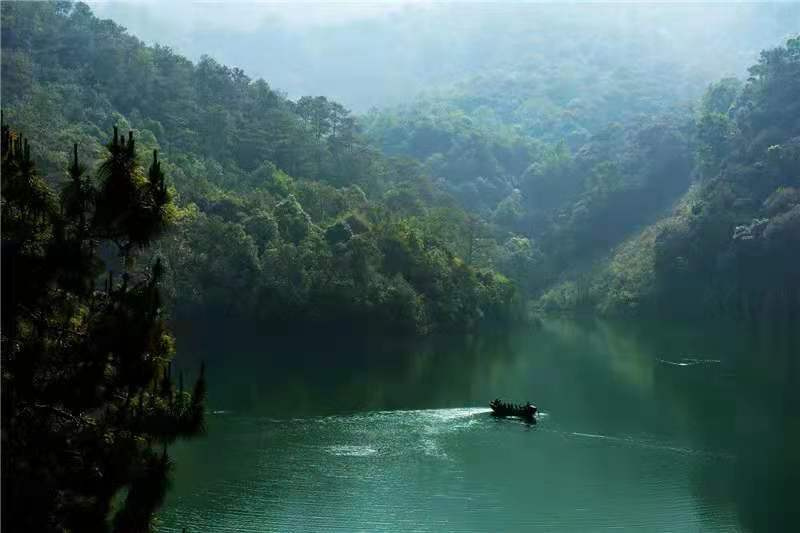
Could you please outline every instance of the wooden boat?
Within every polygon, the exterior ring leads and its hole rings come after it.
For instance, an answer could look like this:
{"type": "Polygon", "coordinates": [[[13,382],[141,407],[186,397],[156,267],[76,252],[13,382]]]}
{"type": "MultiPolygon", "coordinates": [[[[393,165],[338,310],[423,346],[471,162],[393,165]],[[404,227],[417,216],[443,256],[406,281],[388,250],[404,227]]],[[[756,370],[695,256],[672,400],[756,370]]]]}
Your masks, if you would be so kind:
{"type": "Polygon", "coordinates": [[[517,405],[504,402],[498,399],[495,399],[489,404],[495,416],[506,417],[516,417],[535,422],[535,417],[538,410],[537,408],[529,403],[522,405],[517,405]]]}

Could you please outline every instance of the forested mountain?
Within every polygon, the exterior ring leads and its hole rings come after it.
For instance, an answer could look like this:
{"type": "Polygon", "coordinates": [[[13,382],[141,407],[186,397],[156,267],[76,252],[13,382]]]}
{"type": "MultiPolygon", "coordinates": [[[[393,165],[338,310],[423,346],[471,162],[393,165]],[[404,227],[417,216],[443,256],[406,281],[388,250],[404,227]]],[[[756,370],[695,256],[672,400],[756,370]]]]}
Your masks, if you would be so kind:
{"type": "Polygon", "coordinates": [[[534,78],[504,86],[501,76],[487,76],[482,83],[474,81],[451,93],[423,99],[398,109],[373,112],[364,120],[369,137],[387,152],[419,158],[436,184],[493,222],[498,232],[507,231],[518,260],[508,272],[532,297],[541,294],[539,309],[648,314],[739,314],[778,317],[796,316],[800,298],[794,249],[797,172],[796,138],[799,115],[795,102],[799,93],[796,37],[781,47],[764,51],[745,82],[729,77],[711,85],[697,102],[683,102],[661,86],[671,83],[662,71],[660,83],[649,86],[654,77],[644,73],[604,86],[590,83],[591,67],[582,82],[565,88],[559,76],[534,78]],[[569,95],[569,88],[592,86],[596,101],[547,103],[530,95],[569,95]],[[625,94],[628,106],[603,98],[604,94],[625,94]],[[676,215],[659,221],[677,203],[676,215]]]}
{"type": "Polygon", "coordinates": [[[84,3],[3,3],[3,101],[7,120],[31,138],[31,152],[48,176],[60,176],[68,164],[63,148],[77,142],[89,161],[98,157],[104,132],[113,125],[133,131],[142,149],[159,149],[180,209],[177,228],[156,247],[165,260],[172,297],[186,311],[237,313],[277,327],[288,324],[333,323],[362,328],[373,327],[408,332],[470,328],[486,320],[506,320],[517,312],[515,288],[504,276],[470,266],[464,212],[428,181],[419,164],[412,160],[387,157],[364,141],[356,121],[344,107],[321,96],[289,100],[261,80],[252,80],[241,70],[224,66],[207,57],[195,64],[161,46],[148,47],[111,21],[97,19],[84,3]]]}
{"type": "Polygon", "coordinates": [[[747,83],[724,79],[709,88],[696,115],[693,145],[698,180],[681,199],[672,215],[655,223],[615,252],[613,259],[590,291],[601,309],[635,311],[642,307],[664,314],[736,314],[751,318],[797,320],[800,315],[800,95],[800,38],[795,37],[779,47],[762,52],[759,62],[750,68],[747,83]]]}
{"type": "MultiPolygon", "coordinates": [[[[32,137],[31,149],[49,175],[57,176],[68,163],[60,147],[77,140],[89,158],[99,155],[101,134],[114,124],[135,131],[141,147],[159,148],[180,208],[177,227],[154,247],[165,260],[170,300],[187,313],[220,313],[251,317],[269,325],[320,323],[418,332],[469,328],[488,320],[508,320],[527,299],[539,310],[639,313],[682,312],[754,313],[753,305],[779,315],[797,306],[791,291],[784,305],[762,303],[765,294],[796,286],[794,271],[766,272],[756,266],[768,246],[757,246],[749,266],[732,258],[743,240],[762,242],[738,226],[760,232],[766,218],[790,222],[796,181],[792,148],[797,111],[786,105],[779,121],[755,120],[781,96],[796,90],[796,41],[764,53],[748,79],[725,78],[706,89],[710,64],[690,57],[691,41],[679,42],[667,30],[684,15],[674,13],[659,22],[665,29],[646,39],[659,17],[633,10],[639,26],[585,14],[574,21],[554,13],[552,27],[526,39],[506,37],[485,53],[486,68],[458,83],[448,83],[404,105],[357,115],[323,96],[290,99],[264,82],[203,56],[196,64],[160,45],[147,46],[111,21],[97,19],[84,4],[4,4],[3,73],[6,118],[32,137]],[[736,209],[714,208],[725,188],[731,188],[736,209]],[[685,305],[701,285],[705,306],[685,305]],[[751,176],[746,170],[773,174],[771,181],[751,176]],[[776,61],[785,66],[774,75],[776,61]],[[755,280],[770,280],[770,289],[755,280]]],[[[731,51],[714,68],[738,70],[753,43],[718,37],[719,49],[731,51]]],[[[771,6],[752,18],[776,33],[785,30],[794,6],[771,6]]],[[[489,27],[508,18],[502,9],[489,13],[489,27]]],[[[766,33],[748,32],[748,39],[767,40],[766,33]]],[[[523,28],[512,24],[507,33],[518,37],[523,28]]],[[[472,28],[466,15],[452,24],[472,28]]]]}

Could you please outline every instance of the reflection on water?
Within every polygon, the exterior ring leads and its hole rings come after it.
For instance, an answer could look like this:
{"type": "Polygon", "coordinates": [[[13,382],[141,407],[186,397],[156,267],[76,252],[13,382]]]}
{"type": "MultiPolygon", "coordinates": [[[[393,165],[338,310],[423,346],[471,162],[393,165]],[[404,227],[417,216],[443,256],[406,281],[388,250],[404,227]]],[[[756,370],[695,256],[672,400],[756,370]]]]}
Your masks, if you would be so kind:
{"type": "Polygon", "coordinates": [[[699,328],[660,324],[552,321],[510,335],[433,339],[421,345],[374,344],[356,347],[330,340],[324,345],[258,337],[248,332],[236,332],[236,342],[183,335],[182,358],[187,368],[194,366],[188,354],[209,359],[210,395],[209,437],[177,445],[172,450],[177,462],[176,482],[161,517],[161,531],[330,531],[510,531],[543,530],[587,531],[610,528],[653,531],[798,531],[800,520],[795,504],[800,493],[800,412],[798,398],[797,336],[786,331],[745,331],[723,324],[699,328]],[[537,426],[492,417],[485,405],[496,397],[535,402],[544,412],[537,426]]]}

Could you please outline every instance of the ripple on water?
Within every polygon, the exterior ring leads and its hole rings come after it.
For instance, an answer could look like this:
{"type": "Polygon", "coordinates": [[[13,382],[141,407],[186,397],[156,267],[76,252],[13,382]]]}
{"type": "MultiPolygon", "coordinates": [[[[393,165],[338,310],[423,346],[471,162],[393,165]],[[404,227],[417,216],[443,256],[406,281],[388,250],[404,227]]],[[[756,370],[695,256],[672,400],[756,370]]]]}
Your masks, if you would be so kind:
{"type": "Polygon", "coordinates": [[[324,447],[325,451],[334,456],[357,457],[368,457],[376,454],[377,450],[373,447],[361,445],[334,445],[324,447]]]}
{"type": "Polygon", "coordinates": [[[235,445],[218,475],[180,491],[162,514],[162,531],[253,531],[485,531],[625,529],[691,531],[702,529],[699,515],[716,512],[698,507],[687,485],[695,453],[667,443],[562,429],[552,417],[538,428],[496,420],[485,407],[410,411],[385,411],[278,421],[265,419],[229,419],[224,442],[235,445]]]}

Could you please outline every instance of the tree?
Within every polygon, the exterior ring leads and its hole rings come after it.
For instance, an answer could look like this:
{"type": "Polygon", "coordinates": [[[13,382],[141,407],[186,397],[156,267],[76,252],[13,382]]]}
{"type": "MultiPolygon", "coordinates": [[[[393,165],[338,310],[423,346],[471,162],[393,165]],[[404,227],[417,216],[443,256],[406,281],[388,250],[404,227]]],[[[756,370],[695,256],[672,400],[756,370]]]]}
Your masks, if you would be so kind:
{"type": "Polygon", "coordinates": [[[8,531],[88,531],[149,532],[153,516],[165,498],[171,465],[166,446],[179,437],[195,436],[203,431],[205,383],[202,367],[192,392],[184,391],[182,375],[176,388],[170,368],[175,344],[163,320],[159,284],[165,270],[158,259],[147,272],[133,269],[133,257],[169,224],[171,201],[156,153],[147,176],[137,162],[133,135],[122,139],[116,132],[98,172],[98,184],[88,178],[74,147],[68,182],[59,198],[39,176],[27,141],[2,126],[2,248],[3,258],[2,281],[2,528],[8,531]],[[122,257],[121,276],[117,277],[106,257],[113,241],[122,257]]]}
{"type": "Polygon", "coordinates": [[[727,114],[731,109],[742,89],[742,82],[735,78],[724,78],[718,82],[711,84],[702,98],[702,108],[705,113],[718,113],[727,114]]]}
{"type": "Polygon", "coordinates": [[[737,134],[735,123],[729,119],[727,115],[720,113],[706,113],[700,117],[697,124],[698,152],[699,163],[705,177],[712,178],[718,173],[725,158],[730,152],[737,134]]]}

